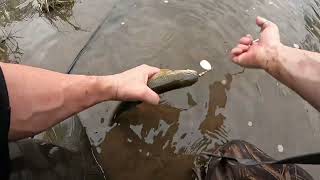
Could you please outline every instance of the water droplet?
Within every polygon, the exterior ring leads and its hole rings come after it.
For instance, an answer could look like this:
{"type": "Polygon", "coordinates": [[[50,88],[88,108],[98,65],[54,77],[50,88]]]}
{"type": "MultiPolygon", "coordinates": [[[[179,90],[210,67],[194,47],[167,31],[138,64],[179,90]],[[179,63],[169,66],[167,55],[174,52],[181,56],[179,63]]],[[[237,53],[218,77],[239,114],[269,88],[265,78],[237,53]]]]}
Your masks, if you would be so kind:
{"type": "Polygon", "coordinates": [[[147,151],[146,156],[150,156],[150,153],[148,152],[147,151]]]}
{"type": "Polygon", "coordinates": [[[274,3],[275,2],[269,1],[269,5],[272,5],[276,7],[277,8],[279,8],[279,6],[274,3]]]}
{"type": "Polygon", "coordinates": [[[284,150],[283,144],[282,146],[281,144],[277,146],[277,148],[279,152],[283,152],[284,150]]]}
{"type": "Polygon", "coordinates": [[[255,10],[257,8],[253,7],[252,9],[255,10]]]}
{"type": "Polygon", "coordinates": [[[142,151],[142,149],[137,150],[141,153],[142,151]]]}
{"type": "Polygon", "coordinates": [[[167,4],[168,2],[168,0],[164,0],[163,2],[167,4]]]}
{"type": "Polygon", "coordinates": [[[226,84],[227,86],[227,80],[223,80],[222,79],[221,84],[225,86],[226,84]]]}
{"type": "Polygon", "coordinates": [[[132,140],[128,138],[127,140],[130,144],[132,141],[132,140]]]}
{"type": "Polygon", "coordinates": [[[125,22],[121,22],[121,25],[125,25],[125,22]]]}
{"type": "Polygon", "coordinates": [[[204,69],[208,71],[212,70],[212,66],[211,65],[207,60],[201,60],[200,62],[200,66],[204,69]]]}
{"type": "Polygon", "coordinates": [[[300,49],[300,46],[297,44],[293,44],[293,47],[297,49],[300,49]]]}
{"type": "Polygon", "coordinates": [[[54,147],[50,149],[49,154],[51,154],[51,155],[58,151],[59,149],[59,147],[54,146],[54,147]]]}
{"type": "Polygon", "coordinates": [[[253,126],[253,122],[252,121],[248,121],[248,126],[251,127],[253,126]]]}
{"type": "Polygon", "coordinates": [[[100,154],[102,150],[100,147],[96,147],[97,154],[98,152],[100,154]]]}

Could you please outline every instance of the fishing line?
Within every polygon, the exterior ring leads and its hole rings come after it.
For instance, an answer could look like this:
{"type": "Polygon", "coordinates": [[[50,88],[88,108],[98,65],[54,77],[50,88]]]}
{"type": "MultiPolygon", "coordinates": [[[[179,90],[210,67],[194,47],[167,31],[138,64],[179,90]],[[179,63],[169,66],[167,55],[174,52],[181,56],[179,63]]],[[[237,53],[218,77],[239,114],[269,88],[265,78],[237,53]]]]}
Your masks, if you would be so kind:
{"type": "Polygon", "coordinates": [[[112,8],[111,10],[105,17],[99,25],[91,35],[87,42],[85,44],[79,52],[75,58],[72,62],[67,71],[67,74],[70,74],[78,61],[80,58],[84,53],[87,49],[89,45],[96,36],[98,32],[102,27],[105,22],[107,22],[107,21],[112,14],[113,10],[116,8],[116,4],[118,3],[115,3],[112,8]]]}

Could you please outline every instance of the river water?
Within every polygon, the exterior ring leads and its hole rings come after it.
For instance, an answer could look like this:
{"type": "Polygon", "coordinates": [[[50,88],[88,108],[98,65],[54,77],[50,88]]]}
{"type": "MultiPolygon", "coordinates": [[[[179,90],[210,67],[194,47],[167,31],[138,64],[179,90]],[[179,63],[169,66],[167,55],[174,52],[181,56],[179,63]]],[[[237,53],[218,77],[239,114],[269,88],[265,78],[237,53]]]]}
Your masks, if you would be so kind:
{"type": "MultiPolygon", "coordinates": [[[[291,46],[295,44],[306,50],[319,51],[320,26],[319,1],[287,0],[248,0],[244,1],[230,0],[170,0],[166,1],[156,0],[84,0],[74,6],[73,19],[83,30],[77,32],[67,22],[56,28],[42,18],[34,17],[7,25],[6,29],[19,29],[18,35],[24,37],[17,40],[24,53],[21,58],[21,63],[63,72],[67,72],[73,60],[77,60],[70,72],[76,74],[101,75],[117,73],[144,63],[162,68],[179,69],[194,69],[200,71],[199,62],[205,58],[214,66],[214,70],[203,77],[192,87],[174,91],[162,95],[162,104],[157,106],[143,104],[119,117],[116,124],[110,125],[109,119],[112,115],[116,102],[102,103],[79,114],[82,123],[86,127],[89,138],[96,149],[96,153],[105,172],[110,179],[191,179],[194,157],[201,152],[207,151],[232,139],[242,139],[256,145],[275,158],[280,158],[300,154],[319,151],[320,137],[320,114],[294,93],[262,71],[245,69],[244,73],[236,74],[243,70],[229,61],[229,52],[240,37],[249,33],[257,39],[259,30],[255,24],[255,17],[259,15],[267,18],[279,25],[282,43],[291,46]]],[[[305,167],[317,180],[320,176],[317,167],[305,167]]]]}

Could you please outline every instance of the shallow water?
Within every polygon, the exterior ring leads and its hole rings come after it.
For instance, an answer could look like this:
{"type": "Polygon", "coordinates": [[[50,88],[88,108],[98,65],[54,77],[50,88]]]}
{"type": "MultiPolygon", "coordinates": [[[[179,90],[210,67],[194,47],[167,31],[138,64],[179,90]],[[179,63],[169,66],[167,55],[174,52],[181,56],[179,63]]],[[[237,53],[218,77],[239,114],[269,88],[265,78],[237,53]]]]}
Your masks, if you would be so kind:
{"type": "MultiPolygon", "coordinates": [[[[65,31],[61,32],[39,19],[34,20],[30,23],[20,22],[16,26],[25,28],[20,34],[25,37],[19,41],[26,53],[22,58],[22,63],[65,72],[82,47],[86,47],[73,69],[72,73],[101,75],[117,73],[144,63],[164,68],[201,70],[199,63],[202,59],[208,59],[215,69],[200,79],[198,83],[189,88],[173,91],[162,96],[163,103],[159,106],[152,106],[143,104],[121,116],[118,120],[120,124],[109,127],[108,119],[112,114],[116,103],[103,103],[79,114],[93,144],[99,147],[101,163],[110,179],[191,179],[194,156],[200,152],[210,150],[217,144],[221,144],[233,139],[243,139],[255,144],[275,158],[279,158],[309,152],[318,151],[320,140],[320,115],[293,92],[276,81],[264,72],[257,70],[245,70],[243,74],[231,75],[243,70],[229,61],[229,52],[241,36],[250,33],[257,38],[258,30],[254,23],[255,17],[261,15],[279,24],[283,43],[293,47],[294,43],[305,49],[319,51],[319,17],[317,12],[319,8],[317,1],[306,2],[301,0],[270,1],[256,0],[241,1],[231,0],[204,0],[200,2],[195,0],[188,1],[178,0],[161,1],[137,0],[123,0],[113,1],[93,0],[76,4],[74,16],[78,24],[88,31],[75,32],[70,27],[65,31]],[[105,17],[107,17],[96,35],[90,40],[91,35],[105,17]],[[41,32],[41,37],[36,35],[30,24],[37,25],[36,32],[41,32]],[[277,146],[283,146],[283,152],[278,152],[277,146]]],[[[315,167],[307,167],[314,177],[320,176],[315,167]]]]}

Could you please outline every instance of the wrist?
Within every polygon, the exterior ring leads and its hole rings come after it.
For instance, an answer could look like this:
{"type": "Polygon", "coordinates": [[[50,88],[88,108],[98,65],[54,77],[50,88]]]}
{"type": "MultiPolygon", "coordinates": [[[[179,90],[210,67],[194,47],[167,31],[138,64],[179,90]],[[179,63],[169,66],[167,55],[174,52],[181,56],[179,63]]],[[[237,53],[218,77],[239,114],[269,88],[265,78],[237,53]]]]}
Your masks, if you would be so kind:
{"type": "Polygon", "coordinates": [[[114,100],[117,95],[117,82],[112,74],[108,76],[97,76],[99,87],[99,93],[100,91],[102,101],[114,100]]]}
{"type": "Polygon", "coordinates": [[[262,67],[265,71],[273,76],[275,76],[279,73],[280,69],[281,59],[282,53],[285,52],[287,47],[280,43],[279,45],[274,46],[270,47],[265,50],[265,56],[266,58],[263,64],[262,63],[262,67]]]}

